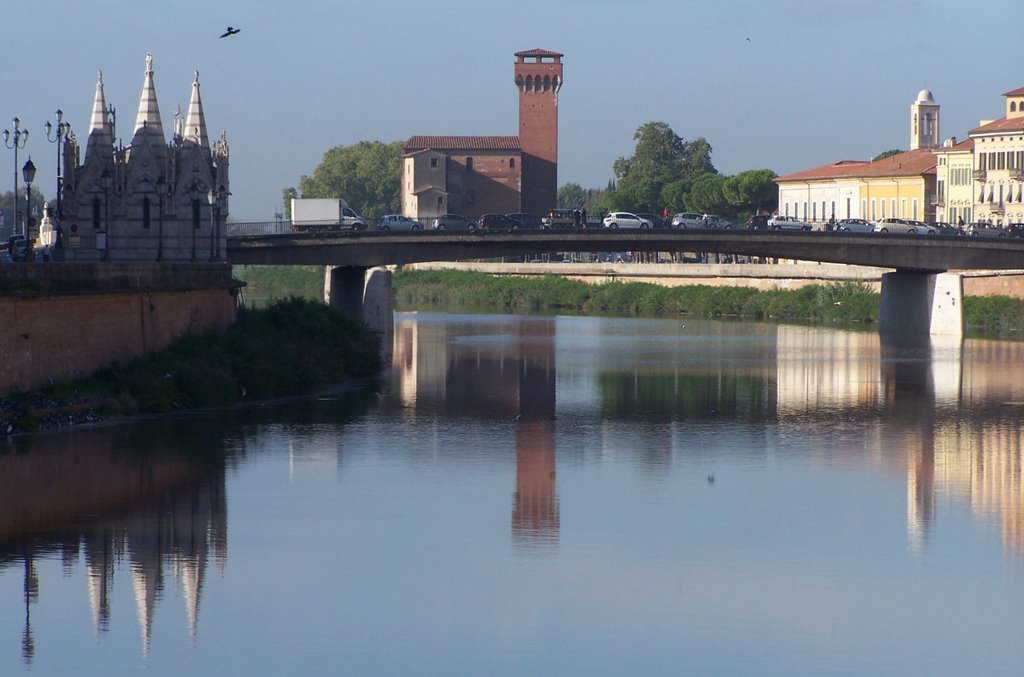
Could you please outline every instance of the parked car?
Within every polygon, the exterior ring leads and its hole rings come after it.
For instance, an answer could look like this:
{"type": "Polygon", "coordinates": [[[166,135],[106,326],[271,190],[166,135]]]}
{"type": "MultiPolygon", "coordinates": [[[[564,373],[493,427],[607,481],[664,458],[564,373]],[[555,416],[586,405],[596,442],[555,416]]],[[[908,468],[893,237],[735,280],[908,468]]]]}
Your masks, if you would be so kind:
{"type": "Polygon", "coordinates": [[[412,231],[422,230],[423,226],[420,222],[402,215],[389,214],[379,218],[377,224],[377,229],[381,231],[399,230],[412,231]]]}
{"type": "Polygon", "coordinates": [[[747,228],[753,230],[764,230],[768,229],[769,216],[762,214],[755,214],[748,219],[746,223],[747,228]]]}
{"type": "Polygon", "coordinates": [[[12,261],[26,261],[28,256],[28,247],[26,239],[24,235],[13,235],[8,239],[7,249],[12,261]]]}
{"type": "Polygon", "coordinates": [[[516,224],[512,228],[519,229],[536,229],[546,227],[542,219],[531,214],[525,213],[510,213],[505,215],[516,224]]]}
{"type": "Polygon", "coordinates": [[[936,229],[923,222],[905,219],[889,217],[881,220],[876,223],[873,232],[880,233],[909,234],[928,234],[933,235],[937,233],[936,229]]]}
{"type": "Polygon", "coordinates": [[[775,215],[770,218],[768,222],[769,229],[776,230],[789,230],[810,231],[812,228],[811,224],[800,220],[794,216],[775,215]]]}
{"type": "Polygon", "coordinates": [[[1003,238],[1007,237],[1007,232],[1001,227],[986,223],[971,223],[965,228],[964,235],[971,237],[998,238],[1003,238]]]}
{"type": "Polygon", "coordinates": [[[450,213],[438,216],[433,221],[432,227],[436,230],[445,230],[449,229],[456,230],[473,230],[476,226],[476,221],[459,214],[450,213]]]}
{"type": "Polygon", "coordinates": [[[637,216],[650,222],[653,228],[664,228],[669,227],[670,223],[665,219],[653,213],[638,213],[637,216]]]}
{"type": "Polygon", "coordinates": [[[695,213],[677,213],[672,217],[671,226],[674,228],[699,228],[703,227],[703,214],[695,213]]]}
{"type": "Polygon", "coordinates": [[[652,228],[652,222],[641,218],[635,214],[627,212],[611,212],[603,220],[604,227],[609,228],[624,228],[643,229],[652,228]]]}
{"type": "Polygon", "coordinates": [[[506,214],[494,213],[488,213],[481,216],[477,221],[477,227],[481,229],[489,229],[512,230],[517,226],[517,223],[511,219],[506,214]]]}
{"type": "Polygon", "coordinates": [[[702,218],[703,222],[702,227],[707,229],[722,230],[729,230],[733,228],[733,224],[729,221],[718,216],[706,214],[702,218]]]}
{"type": "Polygon", "coordinates": [[[575,226],[574,210],[570,209],[555,209],[550,211],[543,221],[548,228],[570,228],[575,226]]]}
{"type": "Polygon", "coordinates": [[[1008,236],[1018,238],[1024,237],[1024,223],[1012,223],[1005,226],[1008,236]]]}
{"type": "Polygon", "coordinates": [[[841,219],[836,223],[834,229],[836,232],[859,233],[870,233],[874,231],[874,224],[866,220],[857,218],[841,219]]]}
{"type": "Polygon", "coordinates": [[[933,222],[928,224],[935,229],[937,235],[957,236],[962,234],[961,230],[955,225],[943,222],[933,222]]]}

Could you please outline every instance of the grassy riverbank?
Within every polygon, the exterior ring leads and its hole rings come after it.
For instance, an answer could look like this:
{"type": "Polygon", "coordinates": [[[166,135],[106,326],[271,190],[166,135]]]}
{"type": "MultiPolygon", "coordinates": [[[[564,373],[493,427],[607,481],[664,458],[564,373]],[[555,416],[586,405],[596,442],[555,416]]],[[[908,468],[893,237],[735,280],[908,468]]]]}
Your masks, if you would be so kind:
{"type": "Polygon", "coordinates": [[[97,373],[88,378],[62,384],[0,400],[0,429],[31,430],[67,423],[89,422],[111,416],[160,413],[179,410],[229,406],[244,402],[313,393],[351,379],[372,376],[382,367],[378,346],[363,325],[318,302],[291,298],[260,309],[240,309],[238,322],[228,330],[184,337],[164,350],[97,373]]]}

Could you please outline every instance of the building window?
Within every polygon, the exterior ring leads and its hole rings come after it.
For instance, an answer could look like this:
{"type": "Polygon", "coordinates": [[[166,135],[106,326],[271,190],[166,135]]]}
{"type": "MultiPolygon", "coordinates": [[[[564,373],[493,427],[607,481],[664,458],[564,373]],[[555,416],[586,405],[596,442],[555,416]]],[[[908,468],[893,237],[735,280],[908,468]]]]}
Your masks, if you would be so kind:
{"type": "Polygon", "coordinates": [[[918,202],[917,198],[913,198],[912,203],[913,214],[912,217],[913,220],[918,220],[918,202]]]}
{"type": "Polygon", "coordinates": [[[438,164],[438,160],[435,156],[430,159],[430,167],[433,168],[437,168],[438,164]]]}
{"type": "Polygon", "coordinates": [[[846,200],[846,218],[851,218],[851,199],[849,196],[846,200]]]}
{"type": "Polygon", "coordinates": [[[194,199],[191,206],[192,208],[192,218],[193,228],[197,231],[200,227],[200,203],[198,199],[194,199]]]}
{"type": "Polygon", "coordinates": [[[142,216],[143,226],[146,230],[150,228],[150,200],[148,197],[144,197],[142,205],[142,216]]]}
{"type": "Polygon", "coordinates": [[[473,157],[467,157],[466,160],[466,171],[469,172],[473,171],[474,167],[473,157]]]}
{"type": "Polygon", "coordinates": [[[876,216],[876,202],[874,198],[872,198],[871,201],[871,214],[870,219],[874,221],[877,217],[876,216]]]}
{"type": "Polygon", "coordinates": [[[101,220],[100,201],[98,197],[94,197],[92,204],[92,221],[94,230],[101,230],[102,228],[101,220]]]}
{"type": "Polygon", "coordinates": [[[515,168],[515,158],[510,158],[509,161],[509,167],[511,168],[515,168]]]}
{"type": "Polygon", "coordinates": [[[475,191],[469,190],[466,194],[466,204],[475,204],[475,191]]]}
{"type": "Polygon", "coordinates": [[[443,208],[444,202],[444,197],[442,196],[438,196],[437,199],[437,206],[439,210],[443,208]]]}
{"type": "Polygon", "coordinates": [[[886,204],[885,200],[882,200],[880,206],[881,211],[880,214],[881,218],[886,218],[886,204]]]}
{"type": "Polygon", "coordinates": [[[816,221],[817,219],[817,203],[815,202],[813,203],[812,204],[812,221],[816,221]]]}
{"type": "Polygon", "coordinates": [[[903,214],[897,214],[897,202],[895,198],[892,198],[891,203],[891,216],[896,217],[898,216],[905,217],[906,209],[906,200],[903,201],[903,214]]]}

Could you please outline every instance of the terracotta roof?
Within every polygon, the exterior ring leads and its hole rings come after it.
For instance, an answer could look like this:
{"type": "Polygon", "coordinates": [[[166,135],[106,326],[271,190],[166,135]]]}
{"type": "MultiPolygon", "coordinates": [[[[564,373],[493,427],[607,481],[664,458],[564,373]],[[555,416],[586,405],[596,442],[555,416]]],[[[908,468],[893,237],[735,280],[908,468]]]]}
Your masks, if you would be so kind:
{"type": "Polygon", "coordinates": [[[968,138],[948,147],[943,147],[936,149],[936,152],[944,151],[948,152],[965,151],[973,150],[975,143],[973,138],[968,138]]]}
{"type": "Polygon", "coordinates": [[[993,120],[970,131],[970,135],[1004,132],[1024,132],[1024,116],[1010,117],[1012,118],[1003,117],[993,120]]]}
{"type": "Polygon", "coordinates": [[[867,177],[906,176],[915,176],[934,173],[936,160],[933,149],[919,149],[899,153],[874,162],[858,161],[842,161],[776,178],[775,183],[791,181],[867,177]]]}
{"type": "Polygon", "coordinates": [[[520,57],[560,57],[564,56],[563,54],[549,50],[537,48],[537,49],[516,52],[513,56],[520,57]]]}
{"type": "Polygon", "coordinates": [[[521,151],[519,136],[412,136],[403,145],[403,153],[409,154],[428,149],[443,151],[496,150],[521,151]]]}
{"type": "Polygon", "coordinates": [[[1024,96],[1024,87],[1021,87],[1005,93],[1004,92],[1003,96],[1024,96]]]}

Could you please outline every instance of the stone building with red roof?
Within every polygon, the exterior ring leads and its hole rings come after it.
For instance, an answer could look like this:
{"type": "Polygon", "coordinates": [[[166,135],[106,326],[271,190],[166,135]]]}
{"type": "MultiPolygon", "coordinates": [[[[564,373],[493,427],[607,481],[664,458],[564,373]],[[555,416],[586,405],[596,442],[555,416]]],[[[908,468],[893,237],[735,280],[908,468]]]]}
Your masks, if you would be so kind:
{"type": "Polygon", "coordinates": [[[527,212],[541,217],[556,206],[557,190],[558,93],[563,81],[562,54],[544,49],[535,49],[515,53],[514,81],[519,93],[519,136],[412,136],[403,145],[402,190],[402,212],[407,216],[423,221],[445,213],[460,213],[473,219],[485,213],[527,212]]]}

